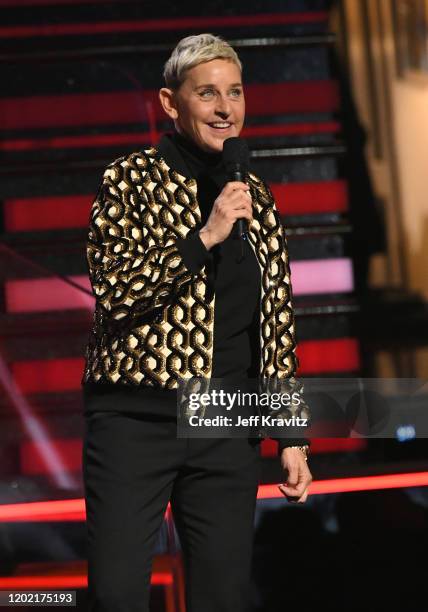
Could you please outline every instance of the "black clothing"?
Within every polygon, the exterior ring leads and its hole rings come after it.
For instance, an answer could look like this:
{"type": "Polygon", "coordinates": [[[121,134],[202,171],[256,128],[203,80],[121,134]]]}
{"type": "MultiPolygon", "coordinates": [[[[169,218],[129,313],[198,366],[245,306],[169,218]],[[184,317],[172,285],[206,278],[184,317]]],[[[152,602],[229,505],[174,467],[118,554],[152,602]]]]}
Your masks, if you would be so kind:
{"type": "MultiPolygon", "coordinates": [[[[245,378],[249,375],[248,370],[257,373],[260,358],[257,349],[259,342],[250,342],[253,337],[259,340],[258,324],[259,320],[260,280],[260,266],[249,243],[245,241],[244,259],[238,262],[239,256],[239,240],[232,233],[224,242],[214,246],[211,251],[209,275],[213,278],[215,295],[214,350],[212,378],[234,377],[245,378]]],[[[201,211],[201,225],[204,226],[211,212],[214,201],[228,180],[222,161],[222,153],[206,153],[186,138],[175,132],[170,138],[177,148],[189,170],[191,176],[196,177],[198,189],[198,201],[201,211]]]]}
{"type": "Polygon", "coordinates": [[[169,500],[182,549],[186,581],[186,609],[195,612],[242,612],[247,611],[256,501],[260,474],[259,445],[245,438],[186,439],[176,437],[176,426],[173,420],[141,414],[122,414],[113,410],[87,414],[82,463],[85,488],[88,546],[88,599],[90,612],[148,612],[151,564],[158,533],[169,500]]]}

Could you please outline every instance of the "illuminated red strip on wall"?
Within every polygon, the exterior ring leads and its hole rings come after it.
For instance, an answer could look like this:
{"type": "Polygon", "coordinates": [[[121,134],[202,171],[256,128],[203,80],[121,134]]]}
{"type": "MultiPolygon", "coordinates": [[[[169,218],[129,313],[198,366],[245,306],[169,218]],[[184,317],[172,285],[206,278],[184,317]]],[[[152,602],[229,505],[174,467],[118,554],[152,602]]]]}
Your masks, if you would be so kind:
{"type": "MultiPolygon", "coordinates": [[[[47,150],[67,148],[80,148],[103,147],[122,145],[137,145],[139,150],[146,144],[151,146],[157,143],[151,139],[151,132],[135,132],[131,133],[91,135],[33,138],[13,139],[0,141],[0,151],[15,152],[37,150],[47,150]]],[[[240,135],[245,138],[302,135],[329,133],[337,133],[341,131],[341,125],[337,122],[307,122],[303,123],[276,125],[261,125],[244,127],[240,135]]]]}
{"type": "Polygon", "coordinates": [[[107,147],[121,145],[135,145],[137,150],[142,148],[145,144],[152,145],[151,136],[151,132],[135,132],[133,133],[111,134],[70,136],[16,139],[6,140],[0,142],[0,150],[11,152],[64,149],[102,147],[107,147]]]}
{"type": "MultiPolygon", "coordinates": [[[[312,482],[309,488],[309,495],[353,492],[360,491],[378,490],[398,488],[428,486],[428,472],[416,472],[412,473],[391,474],[371,476],[344,478],[332,479],[312,482]]],[[[274,485],[259,485],[257,499],[263,499],[283,497],[276,484],[274,485]]]]}
{"type": "MultiPolygon", "coordinates": [[[[417,487],[428,486],[428,471],[414,472],[341,478],[313,481],[309,488],[310,495],[389,489],[396,488],[417,487]]],[[[6,504],[0,505],[0,522],[30,522],[63,521],[65,516],[73,516],[75,521],[86,521],[85,502],[83,498],[67,500],[36,502],[17,504],[6,504]]],[[[259,485],[257,499],[263,499],[283,497],[276,484],[259,485]]]]}
{"type": "Polygon", "coordinates": [[[57,277],[20,280],[12,280],[4,282],[4,290],[6,311],[11,313],[26,312],[38,312],[77,309],[93,310],[94,300],[92,295],[80,290],[81,286],[85,291],[91,291],[89,277],[85,275],[70,275],[66,277],[80,287],[71,285],[57,277]]]}
{"type": "Polygon", "coordinates": [[[12,376],[15,382],[23,393],[54,392],[72,390],[78,389],[83,372],[84,362],[83,358],[64,358],[62,359],[55,359],[14,362],[11,366],[12,376]]]}
{"type": "Polygon", "coordinates": [[[326,112],[334,112],[340,109],[340,95],[337,82],[333,80],[310,80],[308,81],[288,82],[269,84],[249,84],[245,86],[246,110],[247,115],[268,116],[287,113],[326,112]],[[312,100],[311,96],[316,96],[312,100]]]}
{"type": "MultiPolygon", "coordinates": [[[[16,383],[23,393],[34,393],[51,392],[80,389],[80,382],[83,372],[84,362],[83,358],[65,358],[61,359],[39,360],[14,362],[11,366],[12,375],[16,383]]],[[[359,345],[357,340],[353,338],[344,338],[332,340],[307,340],[299,342],[298,351],[300,362],[299,375],[318,373],[350,371],[358,370],[360,366],[359,345]]]]}
{"type": "Polygon", "coordinates": [[[0,522],[26,522],[30,521],[34,522],[53,521],[82,521],[86,520],[85,500],[81,498],[73,499],[10,504],[4,504],[0,505],[0,522]]]}
{"type": "MultiPolygon", "coordinates": [[[[76,284],[76,287],[57,277],[28,279],[24,280],[9,280],[4,283],[4,298],[7,312],[36,312],[78,309],[87,309],[92,310],[94,301],[88,275],[71,275],[66,278],[76,284]]],[[[352,260],[348,258],[336,258],[317,260],[299,260],[291,262],[291,269],[293,280],[294,296],[303,295],[337,293],[350,293],[353,289],[353,277],[352,260]]]]}
{"type": "Polygon", "coordinates": [[[348,209],[348,195],[347,182],[340,180],[328,181],[280,184],[276,183],[270,185],[274,195],[279,212],[284,215],[297,215],[323,213],[345,213],[348,209]]]}
{"type": "MultiPolygon", "coordinates": [[[[90,209],[95,194],[74,196],[48,196],[28,198],[15,198],[4,201],[4,225],[7,232],[29,231],[55,229],[84,227],[88,226],[90,209]]],[[[347,211],[347,189],[345,181],[327,181],[316,183],[270,184],[275,197],[278,209],[283,215],[334,212],[341,213],[347,211]]]]}
{"type": "MultiPolygon", "coordinates": [[[[0,577],[0,589],[43,589],[88,588],[87,573],[73,574],[69,574],[65,573],[52,575],[14,576],[0,577]]],[[[153,572],[151,576],[151,585],[173,585],[173,577],[172,573],[162,572],[153,572]]]]}
{"type": "Polygon", "coordinates": [[[33,576],[16,576],[0,577],[0,588],[13,590],[18,589],[50,589],[83,588],[87,588],[87,578],[83,575],[72,575],[62,574],[64,575],[44,576],[37,575],[33,576]]]}
{"type": "Polygon", "coordinates": [[[300,361],[299,375],[335,372],[350,372],[358,370],[361,364],[360,358],[359,343],[357,339],[353,338],[342,338],[338,339],[318,340],[307,340],[300,342],[298,346],[298,354],[300,361]]]}
{"type": "Polygon", "coordinates": [[[79,196],[48,196],[28,198],[17,198],[6,200],[4,204],[4,224],[6,232],[43,230],[69,228],[84,227],[89,224],[89,213],[94,196],[87,195],[79,196]]]}
{"type": "MultiPolygon", "coordinates": [[[[94,301],[88,275],[67,276],[70,282],[54,276],[50,278],[37,278],[26,280],[9,280],[4,283],[4,288],[6,311],[11,313],[26,312],[35,312],[78,309],[93,309],[94,301]]],[[[348,292],[353,289],[352,266],[351,260],[344,258],[336,259],[314,260],[300,260],[292,262],[291,267],[293,278],[294,295],[304,295],[326,293],[348,292]],[[328,281],[323,285],[319,278],[322,273],[327,275],[328,281]]]]}
{"type": "Polygon", "coordinates": [[[162,19],[82,23],[69,23],[0,27],[0,37],[7,38],[41,37],[73,35],[93,35],[111,33],[115,33],[182,30],[223,27],[234,27],[299,24],[325,22],[328,17],[328,12],[307,12],[305,13],[262,13],[250,15],[242,15],[220,16],[213,15],[200,17],[195,16],[169,19],[162,19]]]}
{"type": "MultiPolygon", "coordinates": [[[[116,4],[122,0],[0,0],[0,7],[9,7],[18,8],[26,6],[40,6],[59,5],[98,4],[116,4]]],[[[136,4],[139,0],[134,0],[136,4]]]]}
{"type": "MultiPolygon", "coordinates": [[[[49,438],[47,445],[57,453],[61,460],[61,468],[71,472],[76,471],[80,471],[82,467],[81,463],[82,455],[82,439],[61,439],[49,438]]],[[[21,443],[20,448],[20,472],[27,475],[46,474],[52,474],[52,465],[47,470],[46,461],[41,455],[39,449],[42,444],[46,444],[42,441],[34,442],[29,440],[21,443]]]]}
{"type": "MultiPolygon", "coordinates": [[[[0,99],[0,113],[3,129],[16,130],[66,126],[87,126],[121,124],[147,122],[150,108],[157,120],[163,120],[167,118],[160,104],[157,90],[143,90],[139,92],[121,92],[40,96],[32,96],[0,99]]],[[[250,84],[246,86],[246,115],[269,116],[289,113],[324,112],[335,112],[339,107],[339,92],[337,84],[334,80],[321,80],[264,84],[250,84]]]]}

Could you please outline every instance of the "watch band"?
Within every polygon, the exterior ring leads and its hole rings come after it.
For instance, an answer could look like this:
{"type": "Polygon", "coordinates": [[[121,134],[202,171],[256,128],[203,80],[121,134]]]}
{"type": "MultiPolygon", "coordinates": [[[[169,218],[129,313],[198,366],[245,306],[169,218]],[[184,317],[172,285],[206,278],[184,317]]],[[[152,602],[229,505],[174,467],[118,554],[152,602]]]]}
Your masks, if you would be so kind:
{"type": "Polygon", "coordinates": [[[296,448],[300,449],[303,453],[306,461],[308,460],[309,450],[309,445],[304,445],[300,446],[290,446],[285,448],[296,448]]]}

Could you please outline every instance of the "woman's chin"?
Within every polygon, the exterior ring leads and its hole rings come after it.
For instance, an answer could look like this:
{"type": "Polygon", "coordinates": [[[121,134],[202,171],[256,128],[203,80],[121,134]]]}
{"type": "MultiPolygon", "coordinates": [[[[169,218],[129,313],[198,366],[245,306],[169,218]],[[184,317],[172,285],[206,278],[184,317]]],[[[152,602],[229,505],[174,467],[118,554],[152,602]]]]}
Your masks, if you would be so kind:
{"type": "Polygon", "coordinates": [[[215,152],[223,152],[223,144],[226,139],[236,135],[231,131],[233,130],[228,130],[226,134],[221,134],[211,137],[204,142],[204,146],[205,150],[215,152]]]}
{"type": "Polygon", "coordinates": [[[214,141],[214,143],[211,139],[208,143],[208,141],[204,141],[202,149],[209,153],[215,153],[222,152],[223,148],[223,140],[214,141]]]}

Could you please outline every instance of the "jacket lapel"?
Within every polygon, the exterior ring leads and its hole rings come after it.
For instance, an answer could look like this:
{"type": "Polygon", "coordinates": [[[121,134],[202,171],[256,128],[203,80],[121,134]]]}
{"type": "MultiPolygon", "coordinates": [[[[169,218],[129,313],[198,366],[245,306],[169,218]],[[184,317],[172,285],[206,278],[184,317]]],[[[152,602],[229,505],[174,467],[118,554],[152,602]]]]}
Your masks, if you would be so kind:
{"type": "MultiPolygon", "coordinates": [[[[172,199],[170,206],[173,210],[173,214],[182,217],[186,227],[194,228],[194,230],[201,226],[201,213],[197,198],[197,182],[193,177],[189,177],[187,167],[180,153],[167,136],[163,135],[156,146],[151,148],[148,153],[154,156],[161,169],[169,175],[168,189],[175,192],[180,189],[180,197],[172,199]]],[[[262,273],[269,268],[269,254],[267,245],[263,238],[265,230],[260,222],[262,218],[262,211],[264,204],[259,202],[260,192],[256,185],[257,179],[249,173],[249,181],[253,202],[253,221],[249,228],[248,239],[260,265],[262,273]]]]}

